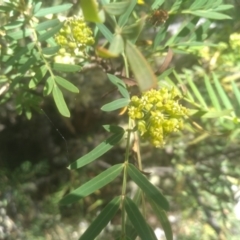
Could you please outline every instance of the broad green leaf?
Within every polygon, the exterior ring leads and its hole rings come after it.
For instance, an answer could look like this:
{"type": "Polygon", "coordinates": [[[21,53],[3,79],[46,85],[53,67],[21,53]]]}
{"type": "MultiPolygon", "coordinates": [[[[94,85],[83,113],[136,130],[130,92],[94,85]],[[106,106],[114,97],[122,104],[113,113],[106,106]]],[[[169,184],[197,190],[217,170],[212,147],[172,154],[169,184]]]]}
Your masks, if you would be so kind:
{"type": "Polygon", "coordinates": [[[123,27],[127,22],[137,2],[137,0],[129,0],[130,2],[130,3],[124,14],[122,14],[119,18],[118,25],[121,27],[123,27]]]}
{"type": "Polygon", "coordinates": [[[97,176],[87,182],[67,195],[63,197],[60,201],[60,204],[63,205],[70,204],[75,202],[93,193],[101,188],[114,180],[121,172],[124,166],[123,164],[118,164],[109,168],[101,173],[97,176]]]}
{"type": "Polygon", "coordinates": [[[155,0],[151,6],[152,11],[153,10],[159,8],[164,2],[164,0],[155,0]]]}
{"type": "Polygon", "coordinates": [[[116,75],[107,74],[108,77],[111,82],[116,86],[117,86],[118,89],[121,94],[124,98],[130,99],[130,96],[125,84],[122,80],[115,76],[116,75]]]}
{"type": "Polygon", "coordinates": [[[98,23],[96,24],[98,28],[105,38],[110,42],[111,42],[113,38],[113,34],[111,32],[105,25],[101,23],[98,23]]]}
{"type": "Polygon", "coordinates": [[[197,99],[201,105],[204,109],[208,109],[208,107],[204,99],[199,91],[197,86],[195,84],[193,78],[192,80],[192,76],[185,71],[185,73],[186,79],[194,94],[194,95],[197,99]]]}
{"type": "Polygon", "coordinates": [[[157,240],[157,239],[153,231],[146,222],[144,218],[140,212],[138,208],[135,204],[129,197],[125,197],[125,201],[124,199],[125,204],[125,208],[128,216],[132,224],[135,228],[139,236],[142,240],[157,240]]]}
{"type": "Polygon", "coordinates": [[[61,91],[56,84],[54,84],[52,93],[53,95],[54,100],[57,107],[59,111],[62,115],[66,117],[70,117],[70,113],[65,101],[63,95],[61,91]]]}
{"type": "Polygon", "coordinates": [[[131,164],[130,163],[127,169],[128,173],[131,178],[142,190],[147,196],[153,200],[156,204],[162,208],[167,211],[169,210],[169,204],[165,197],[162,194],[157,188],[148,181],[146,177],[142,175],[139,170],[138,170],[131,164]]]}
{"type": "Polygon", "coordinates": [[[225,109],[227,110],[219,111],[209,110],[207,113],[202,115],[201,117],[204,118],[217,118],[225,116],[229,116],[231,114],[232,110],[233,109],[225,109]]]}
{"type": "Polygon", "coordinates": [[[56,6],[53,7],[43,8],[39,10],[39,11],[34,14],[34,16],[38,17],[42,17],[47,15],[50,14],[54,14],[66,11],[71,8],[73,4],[65,4],[56,6]]]}
{"type": "Polygon", "coordinates": [[[199,10],[191,11],[185,10],[187,11],[182,11],[182,13],[192,14],[193,15],[205,18],[218,20],[231,19],[232,19],[231,17],[225,14],[220,13],[216,12],[214,12],[206,10],[199,10]]]}
{"type": "Polygon", "coordinates": [[[97,4],[96,0],[80,0],[80,4],[84,17],[85,20],[88,21],[98,23],[102,22],[101,21],[100,17],[99,19],[97,4]]]}
{"type": "MultiPolygon", "coordinates": [[[[225,108],[230,109],[234,109],[229,98],[226,93],[218,79],[215,73],[214,72],[212,73],[214,82],[219,95],[225,107],[225,108]]],[[[235,116],[234,112],[233,111],[233,116],[235,116]]]]}
{"type": "Polygon", "coordinates": [[[43,65],[42,66],[35,69],[34,70],[35,74],[33,78],[29,83],[29,88],[35,88],[37,85],[44,77],[47,72],[47,68],[45,64],[43,65]]]}
{"type": "Polygon", "coordinates": [[[67,80],[61,77],[57,76],[55,78],[56,83],[57,83],[63,87],[64,88],[71,92],[75,93],[79,93],[79,89],[77,87],[67,80]]]}
{"type": "Polygon", "coordinates": [[[52,76],[49,76],[45,84],[43,91],[43,95],[46,96],[50,94],[52,92],[54,84],[55,84],[55,82],[52,76]]]}
{"type": "Polygon", "coordinates": [[[81,70],[81,66],[72,64],[55,63],[54,63],[53,64],[53,69],[57,71],[64,72],[76,72],[81,70]]]}
{"type": "Polygon", "coordinates": [[[236,84],[235,81],[230,82],[232,83],[232,88],[236,98],[239,105],[240,108],[240,93],[239,89],[236,84]]]}
{"type": "Polygon", "coordinates": [[[137,40],[140,34],[141,33],[145,23],[145,19],[143,18],[142,18],[135,23],[131,25],[125,26],[124,26],[122,30],[122,34],[126,39],[131,40],[132,43],[135,43],[137,40]]]}
{"type": "Polygon", "coordinates": [[[24,21],[18,21],[20,20],[16,21],[15,21],[3,26],[4,29],[7,30],[8,30],[21,27],[23,25],[24,21]]]}
{"type": "Polygon", "coordinates": [[[27,37],[32,34],[32,29],[26,28],[28,29],[23,30],[13,31],[10,32],[10,31],[6,33],[6,35],[14,39],[15,40],[17,40],[27,37]]]}
{"type": "Polygon", "coordinates": [[[56,26],[46,32],[43,33],[38,36],[38,41],[44,41],[52,37],[58,32],[59,32],[59,31],[62,27],[64,23],[62,23],[64,22],[60,23],[56,26]]]}
{"type": "Polygon", "coordinates": [[[124,107],[128,105],[130,101],[128,98],[120,98],[122,99],[118,99],[111,102],[101,107],[101,110],[104,111],[108,112],[116,110],[124,107]]]}
{"type": "Polygon", "coordinates": [[[42,5],[42,2],[38,2],[34,5],[33,12],[35,15],[40,9],[42,5]]]}
{"type": "Polygon", "coordinates": [[[148,199],[149,203],[150,203],[155,214],[159,220],[161,224],[165,234],[167,240],[173,240],[173,235],[170,223],[167,216],[165,211],[161,208],[153,201],[149,198],[148,199]]]}
{"type": "Polygon", "coordinates": [[[143,56],[136,46],[131,43],[131,42],[127,40],[126,43],[126,53],[131,69],[133,72],[137,82],[141,91],[146,91],[157,87],[157,79],[154,73],[146,59],[143,56]]]}
{"type": "Polygon", "coordinates": [[[113,37],[112,41],[110,43],[109,51],[114,55],[117,57],[117,56],[123,52],[124,48],[124,42],[122,36],[119,34],[115,34],[113,37]]]}
{"type": "Polygon", "coordinates": [[[57,19],[50,19],[52,20],[47,20],[38,24],[35,28],[36,30],[37,31],[48,30],[46,29],[51,28],[56,26],[61,22],[57,19]]]}
{"type": "Polygon", "coordinates": [[[126,10],[129,4],[129,1],[124,1],[120,2],[114,2],[104,5],[103,4],[103,9],[108,13],[111,15],[119,15],[123,14],[126,10]]]}
{"type": "Polygon", "coordinates": [[[112,201],[108,203],[108,204],[101,212],[97,217],[91,224],[88,228],[80,238],[79,240],[91,240],[95,239],[108,223],[115,215],[119,208],[120,207],[121,197],[115,197],[112,201]]]}
{"type": "Polygon", "coordinates": [[[221,107],[219,101],[215,92],[210,81],[209,76],[208,78],[207,74],[204,74],[204,80],[206,88],[208,92],[208,94],[211,100],[213,106],[217,111],[221,111],[221,107]]]}
{"type": "Polygon", "coordinates": [[[234,7],[233,5],[227,4],[223,4],[225,5],[221,5],[214,9],[214,11],[222,11],[230,9],[234,7]]]}
{"type": "Polygon", "coordinates": [[[61,46],[56,46],[52,47],[47,47],[42,49],[42,53],[46,55],[53,55],[57,53],[59,51],[60,47],[61,46]]]}
{"type": "Polygon", "coordinates": [[[70,169],[76,169],[84,166],[92,162],[107,152],[114,146],[118,143],[119,143],[122,138],[124,134],[124,130],[123,132],[119,132],[115,134],[114,134],[96,147],[91,151],[71,164],[67,167],[70,169]]]}

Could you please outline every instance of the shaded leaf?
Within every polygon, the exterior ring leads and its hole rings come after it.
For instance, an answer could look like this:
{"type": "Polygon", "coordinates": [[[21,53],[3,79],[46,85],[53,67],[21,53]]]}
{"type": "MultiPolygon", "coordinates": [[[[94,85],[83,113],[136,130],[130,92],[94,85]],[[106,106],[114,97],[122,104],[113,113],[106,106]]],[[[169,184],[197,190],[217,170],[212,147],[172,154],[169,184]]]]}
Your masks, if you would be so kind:
{"type": "Polygon", "coordinates": [[[157,239],[153,231],[146,222],[139,210],[137,206],[135,204],[130,198],[126,197],[125,198],[125,208],[129,218],[132,224],[136,230],[139,236],[142,240],[157,240],[157,239]]]}
{"type": "Polygon", "coordinates": [[[72,64],[55,63],[53,63],[53,64],[53,69],[57,71],[64,72],[74,72],[79,71],[81,70],[81,66],[72,64]]]}
{"type": "Polygon", "coordinates": [[[129,0],[130,2],[130,3],[124,14],[122,14],[119,18],[118,24],[120,27],[124,26],[127,22],[137,2],[137,0],[129,0]]]}
{"type": "Polygon", "coordinates": [[[38,41],[44,41],[52,37],[58,32],[59,32],[59,31],[62,27],[64,23],[62,23],[64,22],[60,23],[56,26],[46,32],[43,33],[38,36],[38,41]]]}
{"type": "Polygon", "coordinates": [[[61,91],[56,84],[54,84],[52,93],[53,95],[54,100],[57,107],[59,111],[62,115],[66,117],[70,117],[70,113],[65,101],[63,95],[61,91]]]}
{"type": "Polygon", "coordinates": [[[141,174],[132,164],[129,164],[128,168],[127,169],[128,173],[131,178],[142,190],[146,195],[150,198],[159,206],[165,210],[169,210],[169,204],[165,197],[162,194],[157,188],[148,181],[146,177],[141,174]]]}
{"type": "Polygon", "coordinates": [[[123,80],[120,79],[114,75],[110,74],[107,74],[107,75],[109,79],[118,89],[121,94],[124,98],[130,99],[130,96],[125,84],[123,80]]]}
{"type": "Polygon", "coordinates": [[[98,28],[105,38],[110,42],[111,42],[113,38],[113,34],[112,33],[105,25],[101,23],[98,23],[96,24],[98,28]]]}
{"type": "Polygon", "coordinates": [[[112,201],[107,204],[107,205],[101,212],[79,239],[80,240],[91,240],[96,238],[103,229],[108,223],[115,215],[119,208],[120,207],[121,197],[115,197],[112,201]]]}
{"type": "Polygon", "coordinates": [[[76,169],[84,166],[92,162],[107,152],[121,140],[124,134],[124,130],[123,132],[119,132],[113,135],[100,144],[91,151],[71,164],[67,167],[70,169],[76,169]]]}
{"type": "Polygon", "coordinates": [[[124,166],[123,164],[118,164],[109,168],[101,173],[78,188],[73,191],[69,194],[65,196],[60,200],[60,204],[62,205],[69,204],[73,203],[87,196],[101,188],[114,180],[121,172],[124,166]]]}
{"type": "Polygon", "coordinates": [[[170,223],[167,216],[165,211],[156,204],[155,203],[155,202],[148,198],[149,203],[150,203],[155,214],[159,220],[161,224],[165,234],[167,240],[173,240],[173,235],[170,223]]]}
{"type": "Polygon", "coordinates": [[[37,85],[44,77],[47,72],[47,68],[45,64],[43,65],[42,66],[35,69],[34,68],[35,72],[35,76],[31,80],[29,83],[29,88],[35,88],[37,85]]]}
{"type": "Polygon", "coordinates": [[[103,125],[103,128],[108,132],[115,133],[119,133],[124,131],[124,129],[123,128],[116,125],[103,125]]]}

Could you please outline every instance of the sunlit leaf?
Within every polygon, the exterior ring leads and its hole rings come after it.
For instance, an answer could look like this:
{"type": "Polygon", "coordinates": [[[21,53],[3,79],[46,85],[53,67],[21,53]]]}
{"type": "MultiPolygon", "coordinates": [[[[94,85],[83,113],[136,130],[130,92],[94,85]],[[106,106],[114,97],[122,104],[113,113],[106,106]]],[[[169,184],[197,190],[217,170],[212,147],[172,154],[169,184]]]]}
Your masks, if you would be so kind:
{"type": "Polygon", "coordinates": [[[106,104],[103,106],[101,108],[102,111],[106,111],[107,112],[116,110],[124,107],[128,105],[130,101],[128,98],[120,98],[122,99],[118,99],[111,102],[107,104],[106,104]]]}
{"type": "Polygon", "coordinates": [[[33,9],[33,13],[36,14],[40,9],[42,5],[42,2],[37,2],[34,7],[33,9]]]}
{"type": "Polygon", "coordinates": [[[54,84],[52,93],[53,95],[54,100],[57,107],[59,111],[62,115],[66,117],[70,117],[70,113],[65,101],[62,93],[58,86],[55,84],[54,84]]]}
{"type": "Polygon", "coordinates": [[[6,35],[14,39],[15,40],[17,40],[27,37],[32,34],[32,29],[26,28],[28,29],[23,30],[13,31],[10,32],[10,31],[6,33],[6,35]]]}
{"type": "Polygon", "coordinates": [[[97,176],[87,182],[64,197],[60,200],[60,204],[62,205],[69,204],[73,203],[93,193],[101,188],[111,182],[119,175],[122,170],[124,166],[123,164],[117,164],[113,166],[104,171],[97,176]]]}
{"type": "Polygon", "coordinates": [[[114,2],[104,5],[103,4],[103,9],[108,13],[111,15],[119,15],[123,14],[126,10],[130,2],[128,1],[124,1],[120,2],[114,2]]]}
{"type": "Polygon", "coordinates": [[[98,14],[98,11],[97,4],[96,0],[79,0],[80,4],[84,17],[85,20],[88,21],[98,23],[102,22],[98,14]]]}
{"type": "Polygon", "coordinates": [[[52,76],[49,76],[45,84],[43,91],[43,95],[46,96],[50,94],[52,92],[53,88],[55,82],[52,76]]]}
{"type": "Polygon", "coordinates": [[[21,27],[23,25],[24,21],[21,21],[17,20],[19,21],[14,21],[9,23],[9,24],[4,25],[3,28],[6,30],[8,30],[21,27]]]}
{"type": "Polygon", "coordinates": [[[148,181],[146,177],[142,175],[139,170],[138,170],[131,164],[130,163],[127,169],[128,173],[131,178],[142,190],[147,196],[153,200],[156,204],[162,208],[167,211],[169,210],[169,204],[165,197],[162,194],[153,184],[148,181]]]}
{"type": "Polygon", "coordinates": [[[138,208],[135,204],[130,198],[126,197],[125,198],[125,208],[129,218],[132,224],[136,230],[140,238],[144,240],[157,240],[157,239],[153,231],[146,222],[144,218],[140,212],[138,208]]]}
{"type": "Polygon", "coordinates": [[[33,78],[29,83],[29,88],[35,88],[37,85],[44,77],[47,72],[47,68],[45,64],[43,65],[42,66],[35,69],[33,70],[35,70],[35,74],[33,78]]]}
{"type": "Polygon", "coordinates": [[[151,205],[155,215],[156,215],[160,222],[164,231],[165,235],[167,240],[173,240],[173,235],[170,223],[167,216],[166,212],[161,208],[153,201],[149,198],[148,199],[148,200],[151,205]]]}
{"type": "Polygon", "coordinates": [[[42,48],[42,53],[46,55],[53,55],[57,53],[59,51],[60,47],[61,46],[53,46],[55,47],[50,47],[42,48]]]}
{"type": "Polygon", "coordinates": [[[73,4],[65,4],[56,6],[53,7],[43,8],[38,11],[34,14],[34,16],[39,17],[45,16],[49,14],[54,14],[66,11],[71,8],[73,4]]]}
{"type": "Polygon", "coordinates": [[[205,18],[218,20],[231,19],[232,19],[231,17],[225,14],[220,13],[206,10],[199,10],[191,11],[185,10],[187,11],[182,11],[182,13],[192,14],[193,15],[205,18]]]}
{"type": "Polygon", "coordinates": [[[232,85],[233,91],[237,100],[237,101],[239,105],[240,108],[240,93],[239,89],[236,84],[235,81],[232,81],[232,85]]]}
{"type": "Polygon", "coordinates": [[[57,76],[55,77],[56,83],[57,83],[63,87],[63,88],[67,89],[67,90],[72,92],[75,93],[79,93],[79,89],[73,84],[67,80],[59,76],[57,76]]]}
{"type": "Polygon", "coordinates": [[[96,147],[91,151],[71,164],[70,164],[68,168],[71,169],[76,169],[84,166],[92,162],[107,152],[114,146],[118,143],[119,143],[122,138],[124,134],[124,132],[118,132],[107,139],[96,147]]]}
{"type": "Polygon", "coordinates": [[[121,197],[115,197],[112,201],[108,203],[106,207],[105,207],[97,217],[91,224],[88,228],[80,238],[79,240],[91,240],[95,239],[108,223],[115,215],[119,208],[120,207],[121,197]]]}
{"type": "Polygon", "coordinates": [[[38,24],[35,28],[37,31],[48,30],[46,29],[51,28],[56,26],[61,22],[57,19],[50,19],[52,20],[47,20],[38,24]]]}
{"type": "Polygon", "coordinates": [[[209,110],[209,111],[205,113],[207,114],[203,114],[202,118],[219,118],[225,116],[229,116],[231,114],[232,110],[233,109],[225,109],[227,110],[219,111],[209,110]]]}
{"type": "Polygon", "coordinates": [[[123,52],[124,48],[124,42],[122,36],[119,34],[115,34],[113,37],[112,42],[111,40],[109,50],[112,54],[113,55],[117,56],[123,52]]]}
{"type": "Polygon", "coordinates": [[[154,73],[146,59],[143,56],[136,46],[134,45],[129,41],[127,41],[126,44],[126,53],[131,69],[133,72],[137,82],[141,91],[146,91],[157,87],[157,79],[154,73]]]}

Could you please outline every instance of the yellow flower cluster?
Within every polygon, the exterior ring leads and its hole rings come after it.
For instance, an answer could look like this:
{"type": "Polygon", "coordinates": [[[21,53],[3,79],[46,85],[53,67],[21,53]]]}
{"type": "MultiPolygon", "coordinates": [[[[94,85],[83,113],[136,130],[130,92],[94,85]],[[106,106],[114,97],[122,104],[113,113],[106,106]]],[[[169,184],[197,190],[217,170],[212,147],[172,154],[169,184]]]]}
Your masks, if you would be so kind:
{"type": "Polygon", "coordinates": [[[175,88],[169,89],[165,87],[158,90],[151,90],[143,93],[141,97],[133,96],[128,107],[128,113],[130,118],[136,120],[137,124],[137,128],[144,140],[148,140],[156,147],[161,147],[165,144],[165,140],[168,135],[173,132],[177,132],[183,128],[183,117],[188,114],[188,110],[177,102],[178,94],[175,88]]]}
{"type": "Polygon", "coordinates": [[[239,54],[240,42],[240,34],[236,33],[234,33],[230,35],[230,44],[233,49],[238,51],[239,54]]]}
{"type": "Polygon", "coordinates": [[[93,35],[91,30],[87,25],[85,21],[81,18],[75,17],[71,17],[65,21],[63,28],[60,31],[55,37],[56,42],[63,48],[59,51],[62,53],[69,52],[73,54],[75,50],[79,50],[81,51],[87,47],[85,46],[89,46],[94,44],[94,39],[92,35],[93,35]]]}

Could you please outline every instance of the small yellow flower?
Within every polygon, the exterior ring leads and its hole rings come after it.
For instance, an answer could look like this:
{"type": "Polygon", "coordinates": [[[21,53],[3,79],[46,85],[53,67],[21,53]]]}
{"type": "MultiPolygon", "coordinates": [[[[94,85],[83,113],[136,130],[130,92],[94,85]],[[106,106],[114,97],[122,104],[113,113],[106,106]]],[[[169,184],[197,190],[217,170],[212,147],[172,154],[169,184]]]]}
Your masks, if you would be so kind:
{"type": "Polygon", "coordinates": [[[71,17],[66,20],[63,27],[55,37],[56,43],[60,45],[61,47],[66,49],[67,52],[74,53],[75,50],[81,50],[81,51],[87,47],[88,46],[90,46],[94,44],[94,40],[92,31],[91,30],[87,25],[85,21],[81,18],[75,17],[71,17]]]}
{"type": "Polygon", "coordinates": [[[165,139],[170,133],[180,131],[183,127],[183,122],[182,118],[188,114],[188,110],[177,102],[176,98],[178,95],[176,88],[167,89],[169,88],[162,88],[159,90],[151,90],[147,92],[143,93],[141,97],[133,96],[128,107],[128,111],[129,117],[137,121],[137,128],[143,138],[144,139],[150,141],[154,146],[158,147],[162,147],[165,143],[165,139]]]}

